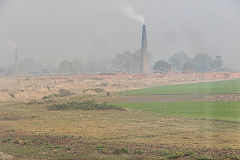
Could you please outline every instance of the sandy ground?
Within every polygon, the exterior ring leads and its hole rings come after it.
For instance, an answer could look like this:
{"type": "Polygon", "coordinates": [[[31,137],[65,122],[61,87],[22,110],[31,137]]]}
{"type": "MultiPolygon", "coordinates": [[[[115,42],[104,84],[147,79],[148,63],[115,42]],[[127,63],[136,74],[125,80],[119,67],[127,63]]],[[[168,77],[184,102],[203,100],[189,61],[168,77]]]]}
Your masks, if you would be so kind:
{"type": "Polygon", "coordinates": [[[0,153],[0,160],[12,160],[13,158],[13,156],[5,154],[1,152],[0,153]]]}
{"type": "Polygon", "coordinates": [[[160,74],[138,75],[93,75],[89,76],[85,75],[65,76],[59,76],[37,77],[16,77],[0,78],[0,102],[15,101],[26,101],[38,100],[46,96],[51,95],[57,93],[61,89],[67,89],[76,94],[76,95],[93,94],[97,94],[96,92],[88,89],[94,89],[99,88],[103,89],[107,92],[112,92],[124,90],[138,89],[143,88],[171,84],[193,83],[207,81],[225,80],[227,79],[240,78],[240,73],[215,73],[193,74],[176,74],[172,73],[170,74],[160,74]],[[89,90],[86,92],[84,91],[89,90]]]}

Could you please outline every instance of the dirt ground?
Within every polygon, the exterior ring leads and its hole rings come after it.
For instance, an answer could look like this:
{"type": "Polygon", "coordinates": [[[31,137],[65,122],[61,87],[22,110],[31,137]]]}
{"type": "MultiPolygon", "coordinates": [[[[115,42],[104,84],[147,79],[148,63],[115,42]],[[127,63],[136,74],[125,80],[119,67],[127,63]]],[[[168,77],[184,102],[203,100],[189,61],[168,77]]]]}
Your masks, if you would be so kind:
{"type": "Polygon", "coordinates": [[[173,73],[169,74],[160,74],[138,75],[94,75],[90,76],[86,75],[64,76],[33,77],[16,77],[0,78],[0,102],[13,101],[24,101],[26,102],[34,100],[38,100],[46,96],[52,95],[57,93],[61,89],[67,89],[77,95],[94,94],[98,94],[93,89],[100,88],[107,92],[112,92],[125,90],[138,89],[149,87],[171,84],[193,83],[207,81],[227,80],[228,79],[239,78],[240,74],[236,73],[206,73],[202,74],[198,73],[192,74],[180,74],[173,73]]]}
{"type": "Polygon", "coordinates": [[[14,157],[10,155],[8,155],[4,153],[0,152],[0,160],[12,160],[14,157]]]}

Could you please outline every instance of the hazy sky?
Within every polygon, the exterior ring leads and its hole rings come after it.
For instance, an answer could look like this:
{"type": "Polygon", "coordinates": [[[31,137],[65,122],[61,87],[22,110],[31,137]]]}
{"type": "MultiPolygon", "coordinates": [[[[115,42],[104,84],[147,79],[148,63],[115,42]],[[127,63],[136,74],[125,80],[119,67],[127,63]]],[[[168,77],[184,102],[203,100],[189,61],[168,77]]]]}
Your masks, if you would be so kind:
{"type": "Polygon", "coordinates": [[[144,16],[147,26],[149,50],[153,55],[156,60],[165,59],[176,52],[183,51],[191,55],[201,52],[207,53],[213,57],[217,55],[222,56],[228,66],[236,63],[239,70],[240,68],[239,57],[240,49],[240,0],[0,0],[0,65],[6,65],[13,64],[13,55],[14,49],[9,46],[10,41],[16,42],[20,55],[20,59],[31,58],[41,61],[49,61],[58,62],[63,59],[74,57],[87,57],[88,54],[95,55],[96,59],[106,57],[110,57],[127,50],[133,51],[141,47],[141,23],[128,18],[122,11],[123,6],[129,5],[133,7],[136,11],[144,16]]]}

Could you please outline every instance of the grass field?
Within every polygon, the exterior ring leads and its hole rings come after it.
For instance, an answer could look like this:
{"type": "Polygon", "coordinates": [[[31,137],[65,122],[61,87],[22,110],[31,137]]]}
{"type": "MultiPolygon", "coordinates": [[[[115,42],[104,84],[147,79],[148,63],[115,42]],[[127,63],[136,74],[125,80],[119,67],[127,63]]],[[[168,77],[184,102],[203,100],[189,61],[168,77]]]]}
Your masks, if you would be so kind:
{"type": "Polygon", "coordinates": [[[95,98],[100,100],[102,96],[55,98],[45,101],[30,103],[18,102],[0,103],[0,160],[1,158],[1,152],[11,155],[18,159],[75,159],[116,160],[175,159],[203,160],[224,159],[231,159],[240,160],[240,102],[226,101],[217,102],[189,101],[189,94],[207,94],[240,93],[240,80],[233,80],[229,81],[210,82],[202,83],[164,86],[124,92],[119,94],[133,95],[137,96],[127,96],[103,97],[110,100],[108,103],[103,103],[84,100],[95,98]],[[180,93],[186,96],[182,101],[169,101],[173,96],[178,97],[180,93]],[[134,99],[146,98],[150,101],[137,102],[129,102],[129,97],[134,97],[134,99]],[[166,97],[166,102],[153,101],[158,97],[166,97]],[[164,96],[160,94],[176,94],[177,95],[164,96]],[[155,94],[159,94],[154,98],[150,98],[155,94]],[[126,100],[119,101],[121,97],[126,100]]]}
{"type": "Polygon", "coordinates": [[[183,117],[194,118],[207,119],[218,120],[236,122],[240,122],[240,102],[169,102],[165,103],[119,103],[115,105],[119,106],[124,107],[132,109],[158,113],[158,114],[170,117],[183,117]]]}
{"type": "MultiPolygon", "coordinates": [[[[213,121],[200,119],[207,109],[209,111],[208,115],[218,106],[217,104],[211,108],[212,105],[203,103],[141,103],[121,104],[121,106],[132,108],[131,110],[61,110],[51,111],[47,108],[48,104],[0,103],[0,151],[11,155],[20,159],[97,159],[101,160],[112,159],[120,160],[159,159],[208,159],[233,157],[239,157],[240,139],[240,124],[218,121],[213,121]],[[181,117],[195,117],[193,119],[181,117]],[[181,107],[184,112],[181,113],[181,107]]],[[[228,120],[236,121],[236,119],[230,119],[230,116],[240,111],[235,108],[239,103],[229,103],[228,106],[232,114],[224,117],[228,120]]],[[[218,110],[220,114],[215,114],[218,119],[225,110],[229,110],[223,106],[218,110]]]]}
{"type": "Polygon", "coordinates": [[[206,82],[195,83],[191,84],[183,84],[173,85],[161,86],[149,88],[134,90],[132,90],[120,92],[117,94],[124,95],[149,95],[168,94],[219,94],[236,93],[240,93],[240,80],[228,80],[226,81],[206,82]]]}

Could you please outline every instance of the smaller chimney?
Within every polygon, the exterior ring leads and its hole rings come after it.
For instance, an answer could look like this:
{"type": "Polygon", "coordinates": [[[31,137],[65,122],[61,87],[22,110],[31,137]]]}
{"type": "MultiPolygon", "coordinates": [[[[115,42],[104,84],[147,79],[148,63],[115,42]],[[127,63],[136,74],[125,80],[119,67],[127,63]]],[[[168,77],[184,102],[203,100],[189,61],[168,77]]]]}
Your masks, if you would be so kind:
{"type": "Polygon", "coordinates": [[[15,54],[15,73],[17,74],[19,70],[18,65],[19,65],[18,62],[18,51],[16,49],[15,54]]]}

